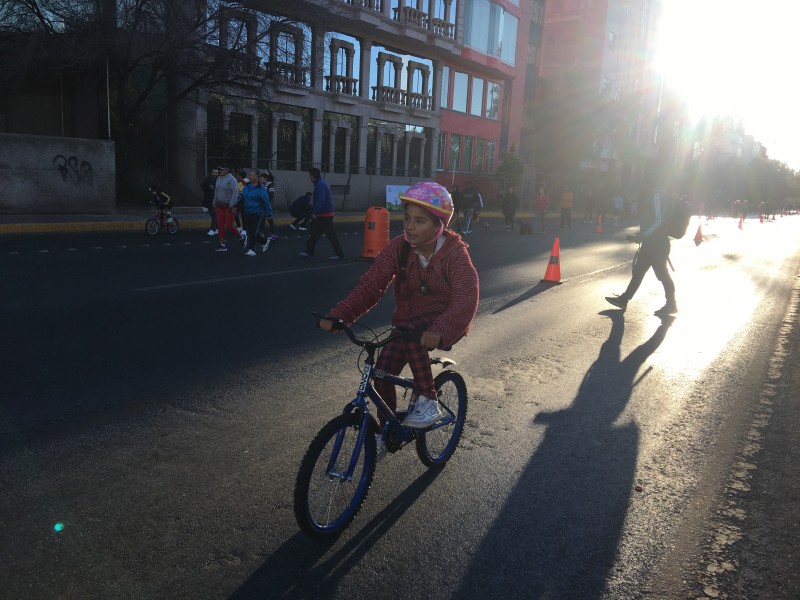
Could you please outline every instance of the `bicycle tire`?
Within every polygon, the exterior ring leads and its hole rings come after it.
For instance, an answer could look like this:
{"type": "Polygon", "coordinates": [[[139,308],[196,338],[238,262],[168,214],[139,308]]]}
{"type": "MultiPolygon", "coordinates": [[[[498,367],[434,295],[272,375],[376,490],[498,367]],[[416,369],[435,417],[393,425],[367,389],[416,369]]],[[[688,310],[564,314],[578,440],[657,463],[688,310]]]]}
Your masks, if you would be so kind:
{"type": "Polygon", "coordinates": [[[357,464],[350,482],[333,476],[328,468],[333,459],[334,472],[343,472],[348,468],[363,422],[363,415],[356,413],[339,415],[322,428],[311,443],[303,459],[297,476],[294,493],[294,509],[297,522],[302,531],[312,537],[327,538],[340,534],[353,520],[365,501],[374,475],[376,460],[376,445],[374,428],[369,426],[363,445],[358,453],[357,464]],[[342,442],[336,457],[332,456],[336,440],[341,434],[342,442]]]}
{"type": "Polygon", "coordinates": [[[451,422],[445,425],[417,433],[416,447],[419,458],[427,467],[442,467],[454,453],[463,432],[467,411],[467,389],[463,378],[458,372],[446,370],[437,375],[434,382],[438,398],[446,413],[452,412],[454,418],[451,422]]]}
{"type": "Polygon", "coordinates": [[[146,221],[145,228],[146,233],[152,236],[157,234],[160,229],[160,225],[158,219],[154,218],[151,218],[146,221]]]}
{"type": "Polygon", "coordinates": [[[177,219],[173,217],[172,221],[167,223],[166,227],[169,234],[175,234],[178,232],[179,228],[179,223],[177,219]]]}

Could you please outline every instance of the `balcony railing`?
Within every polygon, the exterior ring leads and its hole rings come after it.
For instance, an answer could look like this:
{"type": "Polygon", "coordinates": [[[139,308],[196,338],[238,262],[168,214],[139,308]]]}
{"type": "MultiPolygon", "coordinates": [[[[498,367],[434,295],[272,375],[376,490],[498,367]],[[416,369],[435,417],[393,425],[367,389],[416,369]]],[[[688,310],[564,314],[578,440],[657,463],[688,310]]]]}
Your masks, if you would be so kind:
{"type": "Polygon", "coordinates": [[[382,12],[382,0],[343,0],[344,4],[358,7],[365,8],[378,12],[382,12]]]}
{"type": "Polygon", "coordinates": [[[393,8],[394,20],[404,24],[413,25],[420,28],[427,29],[428,27],[428,14],[418,10],[409,6],[403,6],[398,8],[393,8]]]}
{"type": "Polygon", "coordinates": [[[326,91],[333,92],[342,95],[358,96],[358,79],[344,76],[334,75],[336,76],[325,76],[326,86],[326,91]]]}
{"type": "Polygon", "coordinates": [[[372,100],[416,109],[427,110],[433,110],[433,99],[430,95],[419,93],[408,93],[404,90],[400,88],[384,87],[372,86],[372,100]]]}
{"type": "Polygon", "coordinates": [[[442,19],[435,18],[431,20],[432,27],[432,31],[437,35],[450,38],[451,39],[455,39],[455,25],[442,19]]]}
{"type": "Polygon", "coordinates": [[[302,86],[310,86],[309,67],[278,61],[270,61],[265,64],[267,77],[288,84],[302,86]]]}

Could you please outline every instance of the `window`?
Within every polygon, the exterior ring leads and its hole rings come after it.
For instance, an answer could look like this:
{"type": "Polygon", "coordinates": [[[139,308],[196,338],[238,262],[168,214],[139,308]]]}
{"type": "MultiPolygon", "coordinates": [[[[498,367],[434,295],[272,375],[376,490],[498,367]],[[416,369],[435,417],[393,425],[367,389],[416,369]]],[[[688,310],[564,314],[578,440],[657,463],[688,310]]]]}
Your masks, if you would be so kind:
{"type": "Polygon", "coordinates": [[[486,154],[487,172],[492,173],[494,172],[494,163],[495,155],[496,141],[492,140],[488,140],[486,147],[486,154]]]}
{"type": "Polygon", "coordinates": [[[442,70],[441,84],[440,103],[441,108],[449,108],[448,96],[449,90],[449,74],[450,72],[449,67],[444,66],[442,70]]]}
{"type": "Polygon", "coordinates": [[[469,79],[467,74],[459,72],[455,72],[454,77],[452,109],[457,111],[466,113],[467,109],[468,87],[469,79]]]}
{"type": "Polygon", "coordinates": [[[479,78],[473,78],[472,83],[472,94],[471,99],[470,114],[477,116],[482,116],[483,104],[484,80],[479,78]]]}
{"type": "Polygon", "coordinates": [[[440,132],[439,135],[438,153],[437,162],[437,170],[444,170],[445,164],[446,136],[446,132],[440,132]]]}
{"type": "Polygon", "coordinates": [[[474,152],[473,168],[475,173],[483,173],[484,153],[484,139],[477,139],[475,143],[474,152]]]}
{"type": "Polygon", "coordinates": [[[528,49],[527,64],[529,65],[536,66],[537,62],[538,48],[537,46],[528,44],[528,49]]]}
{"type": "Polygon", "coordinates": [[[500,38],[501,41],[498,53],[502,62],[512,65],[516,64],[515,63],[516,43],[517,39],[518,19],[514,16],[508,13],[504,13],[501,23],[500,38]]]}
{"type": "Polygon", "coordinates": [[[454,172],[458,171],[460,163],[461,147],[461,135],[450,134],[450,139],[449,171],[454,172]]]}
{"type": "Polygon", "coordinates": [[[515,58],[518,22],[518,18],[504,10],[502,6],[492,3],[487,0],[474,0],[466,4],[464,32],[464,43],[469,46],[479,51],[498,58],[510,65],[515,65],[515,58]]]}
{"type": "Polygon", "coordinates": [[[462,170],[468,173],[472,172],[472,153],[474,137],[470,136],[466,136],[464,139],[464,143],[462,165],[462,170]]]}
{"type": "Polygon", "coordinates": [[[493,82],[487,82],[487,88],[485,114],[486,118],[497,120],[499,116],[500,97],[501,85],[493,82]]]}

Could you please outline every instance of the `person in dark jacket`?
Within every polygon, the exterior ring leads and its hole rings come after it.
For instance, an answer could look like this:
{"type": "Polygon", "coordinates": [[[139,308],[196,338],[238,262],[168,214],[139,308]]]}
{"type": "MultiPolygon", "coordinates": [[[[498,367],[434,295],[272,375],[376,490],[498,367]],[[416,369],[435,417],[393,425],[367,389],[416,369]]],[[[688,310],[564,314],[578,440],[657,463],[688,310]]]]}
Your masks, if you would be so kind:
{"type": "Polygon", "coordinates": [[[247,234],[247,244],[245,250],[245,254],[252,257],[256,255],[254,245],[256,241],[258,228],[267,212],[269,203],[266,187],[261,185],[257,173],[252,170],[247,173],[247,178],[248,182],[244,186],[241,193],[244,215],[243,219],[247,234]]]}
{"type": "Polygon", "coordinates": [[[312,202],[313,194],[307,191],[305,194],[297,198],[292,204],[289,211],[294,220],[290,225],[290,229],[297,230],[306,231],[312,218],[312,202]]]}
{"type": "Polygon", "coordinates": [[[505,219],[505,230],[508,231],[513,230],[515,225],[514,220],[515,216],[520,204],[519,198],[515,192],[513,187],[510,187],[502,200],[502,209],[505,219]]]}
{"type": "Polygon", "coordinates": [[[314,187],[312,202],[312,219],[309,239],[306,245],[306,251],[299,254],[304,257],[313,257],[316,244],[323,234],[327,236],[336,255],[330,257],[331,260],[340,260],[344,259],[344,253],[340,245],[333,226],[334,210],[332,192],[330,187],[326,180],[322,178],[320,170],[313,166],[309,171],[309,177],[314,187]]]}

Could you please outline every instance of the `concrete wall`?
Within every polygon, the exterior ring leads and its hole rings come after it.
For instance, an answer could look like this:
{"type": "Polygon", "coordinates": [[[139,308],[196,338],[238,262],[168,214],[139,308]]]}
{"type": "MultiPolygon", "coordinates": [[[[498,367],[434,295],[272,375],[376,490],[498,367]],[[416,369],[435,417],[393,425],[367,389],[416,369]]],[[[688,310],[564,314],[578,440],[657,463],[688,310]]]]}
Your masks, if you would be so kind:
{"type": "Polygon", "coordinates": [[[114,142],[88,139],[0,133],[0,213],[85,213],[108,214],[114,213],[116,208],[114,142]]]}

